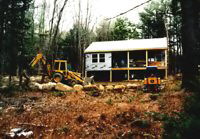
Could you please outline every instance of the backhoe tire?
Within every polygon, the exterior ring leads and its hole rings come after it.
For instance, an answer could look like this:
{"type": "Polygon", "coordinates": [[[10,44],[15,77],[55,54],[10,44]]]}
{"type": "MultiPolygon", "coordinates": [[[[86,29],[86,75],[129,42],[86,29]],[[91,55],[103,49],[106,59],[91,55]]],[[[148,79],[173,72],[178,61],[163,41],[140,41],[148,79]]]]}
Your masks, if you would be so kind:
{"type": "Polygon", "coordinates": [[[63,79],[63,75],[60,73],[57,73],[53,74],[53,81],[57,83],[61,82],[63,79]]]}

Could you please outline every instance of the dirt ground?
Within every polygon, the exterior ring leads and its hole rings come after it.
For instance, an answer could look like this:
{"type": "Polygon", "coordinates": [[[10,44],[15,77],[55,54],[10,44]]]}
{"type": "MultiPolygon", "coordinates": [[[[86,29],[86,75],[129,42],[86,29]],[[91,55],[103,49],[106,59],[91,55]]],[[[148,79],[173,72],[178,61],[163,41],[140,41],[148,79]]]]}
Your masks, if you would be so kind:
{"type": "Polygon", "coordinates": [[[65,93],[51,91],[49,92],[44,92],[36,91],[20,93],[12,97],[7,97],[1,96],[0,100],[6,104],[0,111],[0,138],[5,138],[5,134],[9,132],[13,128],[22,127],[33,131],[33,136],[30,138],[43,138],[47,139],[64,138],[69,138],[73,139],[78,138],[136,138],[162,138],[163,130],[163,123],[159,116],[164,114],[171,115],[175,112],[179,112],[183,110],[183,106],[185,95],[183,91],[179,89],[179,83],[171,80],[166,84],[166,89],[158,94],[150,93],[145,93],[138,89],[127,89],[123,92],[109,91],[105,92],[101,92],[100,96],[96,96],[96,97],[89,95],[89,92],[79,91],[81,92],[63,92],[65,93]]]}

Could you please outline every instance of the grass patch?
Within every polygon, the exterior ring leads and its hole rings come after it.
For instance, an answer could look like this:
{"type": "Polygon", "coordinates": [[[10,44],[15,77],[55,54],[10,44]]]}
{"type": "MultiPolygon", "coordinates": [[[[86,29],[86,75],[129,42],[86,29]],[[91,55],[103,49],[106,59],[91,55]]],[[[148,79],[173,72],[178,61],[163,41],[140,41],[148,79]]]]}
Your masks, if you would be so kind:
{"type": "Polygon", "coordinates": [[[166,92],[167,91],[173,91],[178,92],[176,91],[181,91],[182,87],[181,89],[181,81],[172,81],[174,82],[169,82],[165,87],[164,91],[166,92]]]}
{"type": "Polygon", "coordinates": [[[110,97],[106,102],[106,104],[111,105],[113,105],[113,101],[110,97]]]}
{"type": "Polygon", "coordinates": [[[150,99],[154,101],[157,100],[160,95],[161,94],[152,94],[148,97],[150,97],[150,99]]]}
{"type": "Polygon", "coordinates": [[[136,96],[129,96],[127,102],[130,103],[136,99],[136,96]]]}
{"type": "Polygon", "coordinates": [[[152,117],[154,121],[165,121],[163,120],[167,119],[168,116],[165,114],[157,112],[149,112],[145,113],[147,116],[151,116],[152,117]]]}
{"type": "Polygon", "coordinates": [[[100,96],[100,92],[96,90],[92,90],[94,91],[88,91],[87,94],[91,96],[96,97],[100,96]]]}
{"type": "Polygon", "coordinates": [[[20,86],[16,86],[11,84],[12,85],[7,86],[7,87],[0,90],[1,95],[5,96],[6,97],[12,97],[16,95],[17,94],[15,93],[20,91],[21,92],[20,88],[18,87],[20,86]]]}
{"type": "Polygon", "coordinates": [[[168,138],[185,139],[189,139],[198,138],[200,135],[200,112],[200,93],[199,95],[200,89],[200,79],[198,76],[197,79],[193,81],[189,81],[191,84],[191,88],[190,89],[192,93],[192,95],[191,95],[186,98],[186,102],[184,108],[185,111],[181,113],[175,113],[176,115],[172,117],[166,117],[166,119],[164,121],[164,128],[165,132],[164,134],[164,138],[168,138]]]}
{"type": "Polygon", "coordinates": [[[55,92],[51,92],[52,95],[57,97],[61,97],[65,96],[65,93],[63,92],[57,91],[53,91],[55,92]]]}
{"type": "Polygon", "coordinates": [[[66,125],[62,127],[57,129],[58,132],[62,134],[67,134],[70,130],[68,126],[66,125]]]}

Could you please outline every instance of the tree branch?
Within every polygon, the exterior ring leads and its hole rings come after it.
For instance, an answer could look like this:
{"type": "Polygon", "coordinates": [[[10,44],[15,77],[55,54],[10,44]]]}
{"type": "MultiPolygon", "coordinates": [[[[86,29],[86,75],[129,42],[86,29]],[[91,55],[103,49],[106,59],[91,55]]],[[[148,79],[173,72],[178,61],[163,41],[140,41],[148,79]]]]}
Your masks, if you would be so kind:
{"type": "Polygon", "coordinates": [[[151,1],[153,0],[149,0],[136,6],[126,11],[119,14],[115,16],[110,18],[106,18],[105,20],[110,20],[116,18],[125,14],[143,5],[150,2],[151,1]]]}

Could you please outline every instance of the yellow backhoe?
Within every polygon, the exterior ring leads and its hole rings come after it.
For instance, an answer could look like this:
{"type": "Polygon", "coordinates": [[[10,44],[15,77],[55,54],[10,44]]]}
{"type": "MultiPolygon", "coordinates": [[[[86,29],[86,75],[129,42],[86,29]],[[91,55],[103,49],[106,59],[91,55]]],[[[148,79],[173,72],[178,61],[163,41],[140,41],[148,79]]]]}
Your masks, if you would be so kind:
{"type": "Polygon", "coordinates": [[[75,84],[87,84],[92,82],[93,81],[93,77],[87,78],[85,78],[85,80],[82,78],[80,73],[69,71],[67,68],[67,61],[65,60],[53,60],[53,62],[52,63],[48,63],[46,59],[40,51],[33,59],[30,63],[29,65],[32,67],[33,67],[40,61],[42,62],[43,66],[44,69],[43,69],[49,77],[49,78],[55,82],[64,82],[68,84],[73,86],[75,84]]]}

